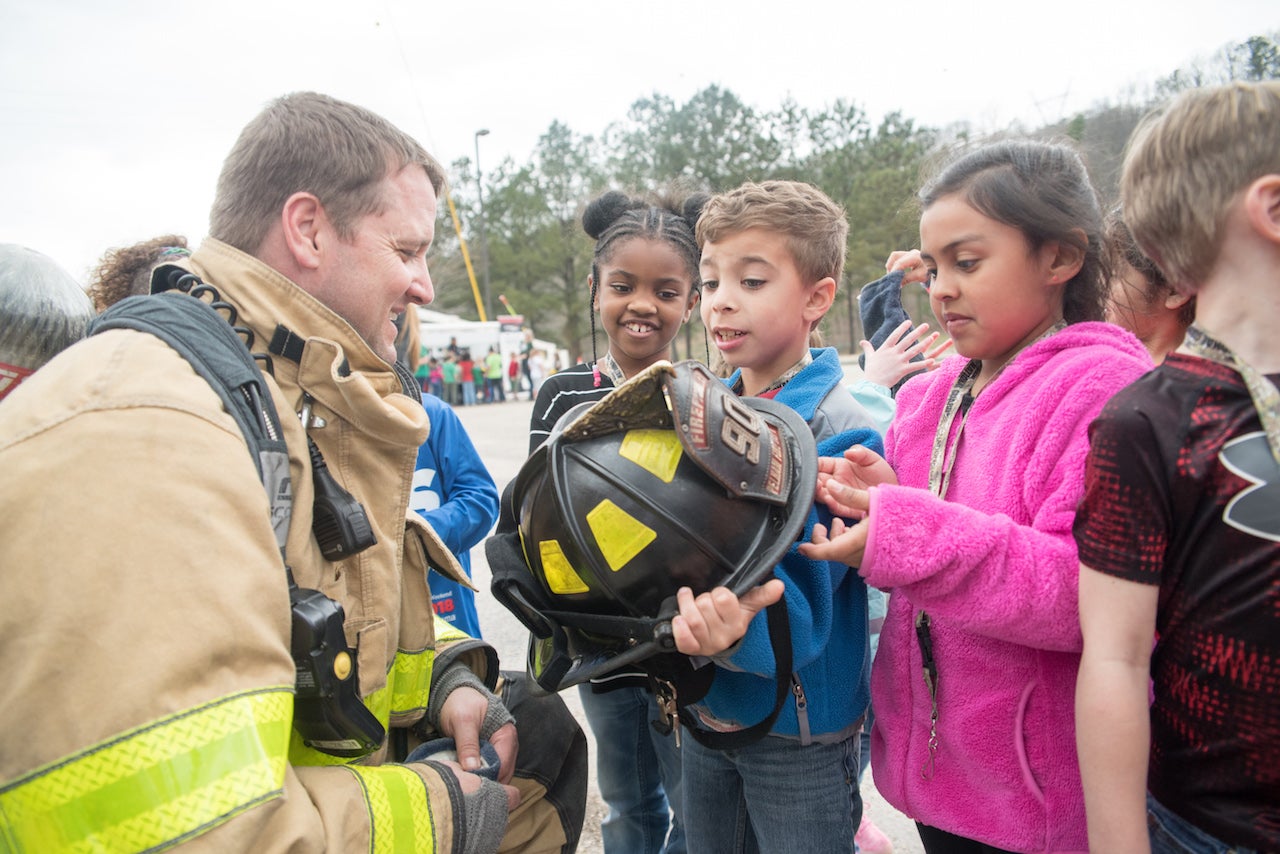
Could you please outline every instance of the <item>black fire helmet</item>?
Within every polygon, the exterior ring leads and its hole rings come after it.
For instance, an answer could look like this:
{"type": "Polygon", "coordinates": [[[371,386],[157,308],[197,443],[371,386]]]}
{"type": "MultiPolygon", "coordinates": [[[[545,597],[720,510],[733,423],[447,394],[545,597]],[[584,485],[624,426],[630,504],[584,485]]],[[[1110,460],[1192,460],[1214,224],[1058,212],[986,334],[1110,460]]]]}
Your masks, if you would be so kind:
{"type": "Polygon", "coordinates": [[[486,544],[494,595],[530,629],[529,675],[545,690],[556,691],[648,659],[677,655],[669,621],[677,614],[676,591],[687,585],[696,595],[722,585],[739,595],[764,582],[802,530],[812,503],[818,468],[815,442],[806,421],[790,408],[766,398],[738,398],[702,364],[658,362],[595,403],[577,406],[560,419],[546,442],[531,455],[504,494],[497,532],[486,544]]]}

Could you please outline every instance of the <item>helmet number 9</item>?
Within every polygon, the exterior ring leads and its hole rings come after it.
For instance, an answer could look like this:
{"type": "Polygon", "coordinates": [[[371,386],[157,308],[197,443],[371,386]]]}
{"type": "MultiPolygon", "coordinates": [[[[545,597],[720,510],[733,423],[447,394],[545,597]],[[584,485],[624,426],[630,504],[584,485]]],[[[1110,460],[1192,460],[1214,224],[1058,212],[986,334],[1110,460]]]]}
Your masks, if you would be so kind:
{"type": "Polygon", "coordinates": [[[721,438],[725,445],[754,465],[759,463],[761,438],[764,425],[762,419],[752,410],[735,397],[726,395],[722,397],[726,417],[722,425],[721,438]]]}

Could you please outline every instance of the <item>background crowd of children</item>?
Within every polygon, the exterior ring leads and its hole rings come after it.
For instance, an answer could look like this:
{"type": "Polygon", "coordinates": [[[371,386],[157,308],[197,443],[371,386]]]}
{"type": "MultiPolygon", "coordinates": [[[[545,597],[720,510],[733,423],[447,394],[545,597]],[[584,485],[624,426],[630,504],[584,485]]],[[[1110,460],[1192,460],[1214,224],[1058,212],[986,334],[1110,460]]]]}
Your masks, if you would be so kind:
{"type": "Polygon", "coordinates": [[[534,400],[546,374],[544,353],[540,350],[532,349],[519,355],[512,353],[505,365],[496,347],[490,347],[482,360],[477,361],[469,348],[458,347],[455,340],[438,355],[429,355],[425,348],[421,348],[415,373],[422,390],[435,396],[454,406],[469,406],[484,403],[501,403],[508,399],[517,400],[522,393],[528,394],[528,400],[534,400]]]}

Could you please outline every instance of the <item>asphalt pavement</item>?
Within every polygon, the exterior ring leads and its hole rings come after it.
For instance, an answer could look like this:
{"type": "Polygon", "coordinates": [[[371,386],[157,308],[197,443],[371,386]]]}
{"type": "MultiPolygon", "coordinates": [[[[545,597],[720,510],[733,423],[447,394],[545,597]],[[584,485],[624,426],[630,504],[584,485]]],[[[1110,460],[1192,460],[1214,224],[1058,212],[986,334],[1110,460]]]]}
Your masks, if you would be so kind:
{"type": "MultiPolygon", "coordinates": [[[[522,397],[519,401],[456,408],[456,412],[501,491],[514,478],[526,457],[532,403],[522,397]]],[[[483,637],[497,649],[502,667],[509,670],[523,670],[526,658],[527,632],[514,616],[497,603],[489,592],[490,576],[482,545],[472,550],[473,578],[478,589],[477,603],[483,637]]],[[[893,842],[895,854],[922,854],[923,850],[912,822],[879,798],[869,772],[862,784],[863,804],[875,822],[893,842]]],[[[593,758],[588,788],[587,814],[578,851],[582,854],[603,854],[600,825],[606,813],[596,785],[593,758]]],[[[566,703],[589,733],[576,690],[569,690],[561,694],[566,703]]],[[[857,370],[856,362],[846,371],[851,375],[857,370]]],[[[588,734],[588,741],[594,753],[594,742],[588,734]]]]}

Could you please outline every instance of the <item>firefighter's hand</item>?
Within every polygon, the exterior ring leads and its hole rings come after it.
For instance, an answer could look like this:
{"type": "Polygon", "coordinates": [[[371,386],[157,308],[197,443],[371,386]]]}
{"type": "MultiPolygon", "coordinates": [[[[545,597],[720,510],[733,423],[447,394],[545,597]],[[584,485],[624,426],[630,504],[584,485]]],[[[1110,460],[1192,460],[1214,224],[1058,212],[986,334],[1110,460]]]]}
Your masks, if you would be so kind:
{"type": "Polygon", "coordinates": [[[456,778],[462,797],[455,805],[455,817],[459,808],[461,821],[454,824],[455,838],[460,841],[462,854],[489,854],[497,850],[506,831],[509,813],[520,803],[520,792],[513,786],[501,784],[463,770],[456,762],[449,760],[426,760],[442,775],[450,773],[456,778]]]}
{"type": "Polygon", "coordinates": [[[504,784],[509,784],[514,774],[515,764],[518,753],[518,734],[514,723],[506,723],[491,735],[489,740],[499,755],[501,762],[498,780],[504,784]]]}
{"type": "MultiPolygon", "coordinates": [[[[482,730],[490,711],[491,697],[464,684],[451,692],[441,708],[439,727],[444,734],[454,739],[459,763],[464,770],[471,771],[481,767],[480,744],[482,730]]],[[[518,747],[518,738],[514,722],[510,722],[508,714],[508,721],[494,730],[489,739],[500,759],[499,782],[509,783],[513,775],[518,747]]],[[[518,793],[512,806],[519,801],[518,793]]]]}
{"type": "Polygon", "coordinates": [[[476,794],[486,783],[490,785],[499,785],[504,791],[506,798],[508,812],[514,810],[519,804],[521,800],[520,792],[515,786],[501,783],[496,784],[489,779],[464,770],[456,761],[440,759],[442,760],[431,760],[436,764],[447,767],[452,771],[464,796],[476,794]]]}

